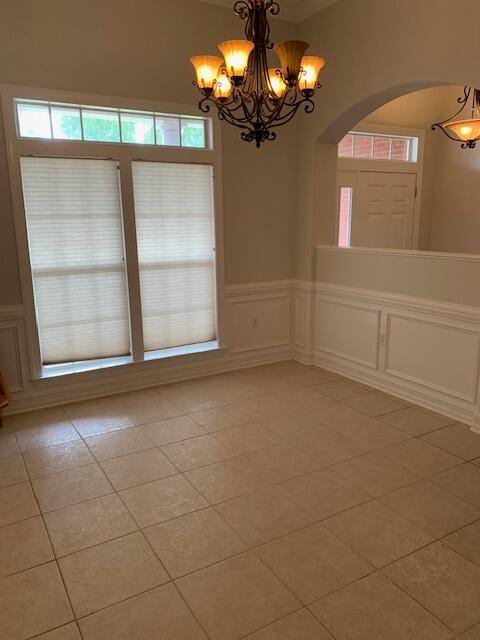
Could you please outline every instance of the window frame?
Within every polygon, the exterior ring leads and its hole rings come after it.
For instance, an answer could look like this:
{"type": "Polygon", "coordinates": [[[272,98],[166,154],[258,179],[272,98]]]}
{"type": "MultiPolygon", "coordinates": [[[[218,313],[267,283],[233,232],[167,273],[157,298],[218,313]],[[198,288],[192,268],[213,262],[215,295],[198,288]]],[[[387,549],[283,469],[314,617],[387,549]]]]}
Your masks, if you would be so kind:
{"type": "MultiPolygon", "coordinates": [[[[26,338],[31,379],[43,379],[51,376],[42,365],[30,262],[20,166],[20,156],[36,156],[58,158],[76,158],[111,159],[118,163],[127,282],[131,340],[131,356],[127,362],[117,363],[121,366],[153,362],[144,352],[141,305],[132,173],[131,162],[135,160],[189,164],[206,164],[212,166],[214,225],[216,332],[217,339],[215,348],[223,348],[225,336],[225,312],[223,238],[223,206],[221,140],[220,124],[217,119],[206,118],[206,148],[177,147],[145,144],[30,138],[20,137],[17,128],[16,99],[31,100],[90,105],[106,108],[133,110],[187,116],[199,116],[198,108],[188,105],[94,95],[75,92],[59,91],[0,84],[0,96],[4,125],[21,288],[25,315],[26,338]]],[[[60,365],[58,376],[76,372],[74,367],[63,373],[60,365]]],[[[192,352],[199,351],[192,347],[192,352]]]]}

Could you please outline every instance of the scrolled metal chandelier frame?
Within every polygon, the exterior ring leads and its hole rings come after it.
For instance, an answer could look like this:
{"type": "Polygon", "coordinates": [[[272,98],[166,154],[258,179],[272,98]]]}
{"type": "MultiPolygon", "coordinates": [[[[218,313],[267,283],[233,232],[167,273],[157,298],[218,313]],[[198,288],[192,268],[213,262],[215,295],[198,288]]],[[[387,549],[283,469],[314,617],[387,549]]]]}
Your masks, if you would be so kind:
{"type": "Polygon", "coordinates": [[[477,143],[480,139],[480,90],[470,86],[465,86],[463,94],[457,100],[460,107],[453,116],[445,120],[432,125],[432,130],[439,129],[451,140],[455,142],[460,142],[461,149],[475,149],[477,143]],[[462,113],[470,109],[469,117],[460,117],[462,113]]]}
{"type": "Polygon", "coordinates": [[[194,56],[191,61],[195,68],[197,78],[194,82],[202,96],[198,106],[203,113],[208,113],[212,107],[217,109],[219,119],[241,129],[241,139],[247,142],[255,142],[257,149],[264,142],[277,138],[274,129],[290,122],[302,105],[306,113],[311,113],[314,109],[313,95],[319,86],[318,75],[325,62],[323,58],[304,55],[309,43],[298,41],[281,42],[274,46],[270,39],[270,27],[267,14],[278,15],[280,6],[272,0],[238,0],[234,6],[234,12],[246,22],[245,31],[246,40],[236,40],[220,43],[218,47],[224,58],[206,55],[194,56]],[[280,58],[280,68],[268,68],[268,52],[272,48],[280,58]]]}

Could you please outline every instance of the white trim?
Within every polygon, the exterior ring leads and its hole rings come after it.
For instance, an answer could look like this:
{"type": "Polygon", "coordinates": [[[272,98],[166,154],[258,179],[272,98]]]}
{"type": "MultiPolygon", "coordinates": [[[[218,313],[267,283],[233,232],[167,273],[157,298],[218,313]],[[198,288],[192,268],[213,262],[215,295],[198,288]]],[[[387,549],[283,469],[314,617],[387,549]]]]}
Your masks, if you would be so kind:
{"type": "Polygon", "coordinates": [[[464,262],[480,262],[480,255],[474,254],[453,253],[430,251],[413,250],[403,249],[374,248],[366,247],[341,247],[333,245],[317,245],[315,250],[326,252],[348,252],[360,254],[381,255],[396,255],[427,259],[445,259],[464,262]]]}
{"type": "Polygon", "coordinates": [[[123,171],[121,188],[127,273],[129,288],[130,322],[132,334],[132,351],[134,360],[139,361],[143,358],[143,332],[139,289],[138,266],[135,262],[137,252],[133,211],[133,190],[131,176],[128,165],[134,160],[208,164],[212,166],[213,182],[215,242],[215,268],[217,340],[223,345],[225,340],[225,305],[223,295],[224,269],[223,260],[223,206],[221,138],[220,124],[217,119],[207,118],[209,141],[215,140],[215,147],[206,149],[176,148],[158,146],[78,141],[42,140],[17,137],[15,98],[21,98],[129,109],[198,116],[198,108],[194,106],[88,94],[0,84],[1,106],[3,112],[17,249],[27,338],[29,367],[28,378],[39,378],[42,374],[42,369],[31,272],[19,161],[19,155],[30,154],[52,157],[74,157],[115,158],[123,171]]]}

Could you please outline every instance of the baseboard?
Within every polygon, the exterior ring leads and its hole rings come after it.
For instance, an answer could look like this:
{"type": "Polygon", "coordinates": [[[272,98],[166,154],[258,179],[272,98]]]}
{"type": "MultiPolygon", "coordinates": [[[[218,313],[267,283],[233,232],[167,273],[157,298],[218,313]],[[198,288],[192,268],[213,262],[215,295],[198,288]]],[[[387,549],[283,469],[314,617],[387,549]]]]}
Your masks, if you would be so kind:
{"type": "Polygon", "coordinates": [[[31,393],[16,398],[13,404],[5,411],[5,415],[30,411],[72,402],[108,396],[118,393],[173,383],[187,380],[292,359],[292,351],[289,345],[285,347],[274,347],[246,353],[233,354],[226,352],[209,355],[201,354],[183,361],[181,357],[172,358],[170,362],[163,361],[161,366],[154,366],[131,377],[123,366],[107,370],[98,370],[96,382],[77,384],[68,382],[68,378],[60,385],[51,385],[51,388],[31,393]]]}
{"type": "Polygon", "coordinates": [[[432,393],[428,390],[399,382],[380,371],[369,370],[346,361],[317,352],[314,356],[314,364],[326,370],[334,372],[353,380],[362,383],[411,403],[441,414],[472,427],[472,431],[480,433],[480,421],[475,425],[476,407],[461,404],[432,393]]]}

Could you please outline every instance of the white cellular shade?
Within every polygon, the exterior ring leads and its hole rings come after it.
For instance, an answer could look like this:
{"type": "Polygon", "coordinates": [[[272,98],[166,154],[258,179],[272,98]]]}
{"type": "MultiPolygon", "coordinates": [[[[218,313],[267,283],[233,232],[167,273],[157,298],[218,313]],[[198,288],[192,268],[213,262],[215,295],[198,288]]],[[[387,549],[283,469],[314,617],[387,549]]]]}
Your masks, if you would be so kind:
{"type": "Polygon", "coordinates": [[[43,364],[78,361],[99,358],[127,355],[130,350],[129,319],[120,198],[117,165],[115,161],[105,160],[22,157],[21,167],[30,256],[41,351],[43,364]]]}
{"type": "Polygon", "coordinates": [[[149,351],[214,340],[216,336],[215,321],[215,276],[213,214],[212,169],[210,165],[149,162],[136,161],[132,163],[139,262],[145,351],[149,351]]]}

